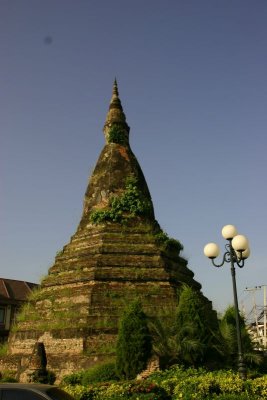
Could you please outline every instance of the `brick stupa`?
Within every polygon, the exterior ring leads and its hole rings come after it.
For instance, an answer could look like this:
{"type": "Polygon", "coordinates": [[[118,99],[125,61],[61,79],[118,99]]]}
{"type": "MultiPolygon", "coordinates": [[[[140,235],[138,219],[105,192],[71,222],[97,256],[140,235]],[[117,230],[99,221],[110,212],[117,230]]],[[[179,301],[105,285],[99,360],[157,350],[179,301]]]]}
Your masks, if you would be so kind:
{"type": "MultiPolygon", "coordinates": [[[[162,231],[154,216],[153,206],[149,190],[140,166],[129,145],[129,129],[119,97],[116,80],[104,128],[106,143],[101,153],[91,177],[86,191],[82,216],[76,233],[71,237],[70,241],[56,257],[55,262],[42,282],[40,288],[32,296],[30,301],[21,313],[9,341],[9,355],[14,365],[20,365],[21,376],[25,377],[36,343],[43,343],[45,349],[48,369],[54,371],[59,378],[66,374],[92,365],[113,356],[119,319],[125,306],[134,299],[140,298],[146,313],[151,316],[172,316],[177,303],[179,289],[184,282],[200,292],[202,286],[194,280],[194,274],[187,266],[187,261],[179,254],[182,247],[178,241],[170,240],[162,231]]],[[[212,308],[211,303],[206,299],[208,306],[212,308]]]]}

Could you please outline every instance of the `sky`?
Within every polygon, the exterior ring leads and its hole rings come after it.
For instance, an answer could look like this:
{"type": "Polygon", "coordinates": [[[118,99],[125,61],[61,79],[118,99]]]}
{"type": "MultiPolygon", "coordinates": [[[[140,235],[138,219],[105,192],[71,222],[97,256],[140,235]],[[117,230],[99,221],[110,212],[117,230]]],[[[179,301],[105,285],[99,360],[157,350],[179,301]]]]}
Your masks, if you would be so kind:
{"type": "Polygon", "coordinates": [[[221,235],[223,225],[232,224],[250,240],[251,255],[244,267],[236,271],[239,303],[252,302],[248,288],[267,284],[266,246],[267,196],[266,174],[267,170],[267,2],[263,0],[112,0],[0,0],[0,277],[39,282],[53,263],[56,254],[70,239],[75,232],[82,214],[83,200],[88,181],[104,144],[103,128],[112,92],[113,80],[117,77],[120,96],[130,130],[130,143],[143,171],[152,196],[156,217],[163,230],[184,245],[183,255],[205,294],[213,303],[214,308],[220,312],[233,303],[232,283],[229,264],[216,269],[202,252],[207,242],[217,242],[223,255],[225,242],[221,235]]]}

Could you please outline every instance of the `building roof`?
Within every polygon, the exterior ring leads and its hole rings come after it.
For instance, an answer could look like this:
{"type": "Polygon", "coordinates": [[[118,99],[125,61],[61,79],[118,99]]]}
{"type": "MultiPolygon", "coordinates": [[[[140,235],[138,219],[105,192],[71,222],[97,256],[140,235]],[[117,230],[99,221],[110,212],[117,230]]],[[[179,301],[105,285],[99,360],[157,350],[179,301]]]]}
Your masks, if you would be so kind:
{"type": "Polygon", "coordinates": [[[0,278],[0,301],[10,302],[15,301],[25,301],[34,288],[38,287],[38,284],[33,283],[24,281],[14,280],[10,279],[0,278]]]}

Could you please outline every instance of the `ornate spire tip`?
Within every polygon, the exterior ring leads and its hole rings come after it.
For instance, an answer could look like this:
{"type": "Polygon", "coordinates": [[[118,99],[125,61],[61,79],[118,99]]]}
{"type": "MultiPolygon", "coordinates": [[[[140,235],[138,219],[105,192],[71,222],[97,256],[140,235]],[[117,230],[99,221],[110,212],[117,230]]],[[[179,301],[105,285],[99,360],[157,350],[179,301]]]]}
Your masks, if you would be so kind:
{"type": "Polygon", "coordinates": [[[117,81],[116,78],[115,78],[113,86],[113,96],[114,94],[117,98],[119,96],[118,89],[117,81]]]}

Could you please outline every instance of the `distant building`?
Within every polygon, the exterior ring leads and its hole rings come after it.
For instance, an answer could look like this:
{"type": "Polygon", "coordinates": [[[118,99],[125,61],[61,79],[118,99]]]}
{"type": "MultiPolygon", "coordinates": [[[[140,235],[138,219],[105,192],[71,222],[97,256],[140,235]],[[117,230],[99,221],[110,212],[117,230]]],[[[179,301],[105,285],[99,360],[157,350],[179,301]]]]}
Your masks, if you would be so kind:
{"type": "Polygon", "coordinates": [[[7,340],[11,326],[19,309],[27,299],[32,290],[38,286],[37,284],[28,282],[9,279],[0,278],[0,342],[7,340]]]}
{"type": "Polygon", "coordinates": [[[266,349],[267,345],[266,334],[267,328],[266,326],[264,330],[264,322],[259,321],[258,323],[255,322],[250,324],[247,328],[248,328],[248,331],[251,337],[256,349],[266,349]]]}

